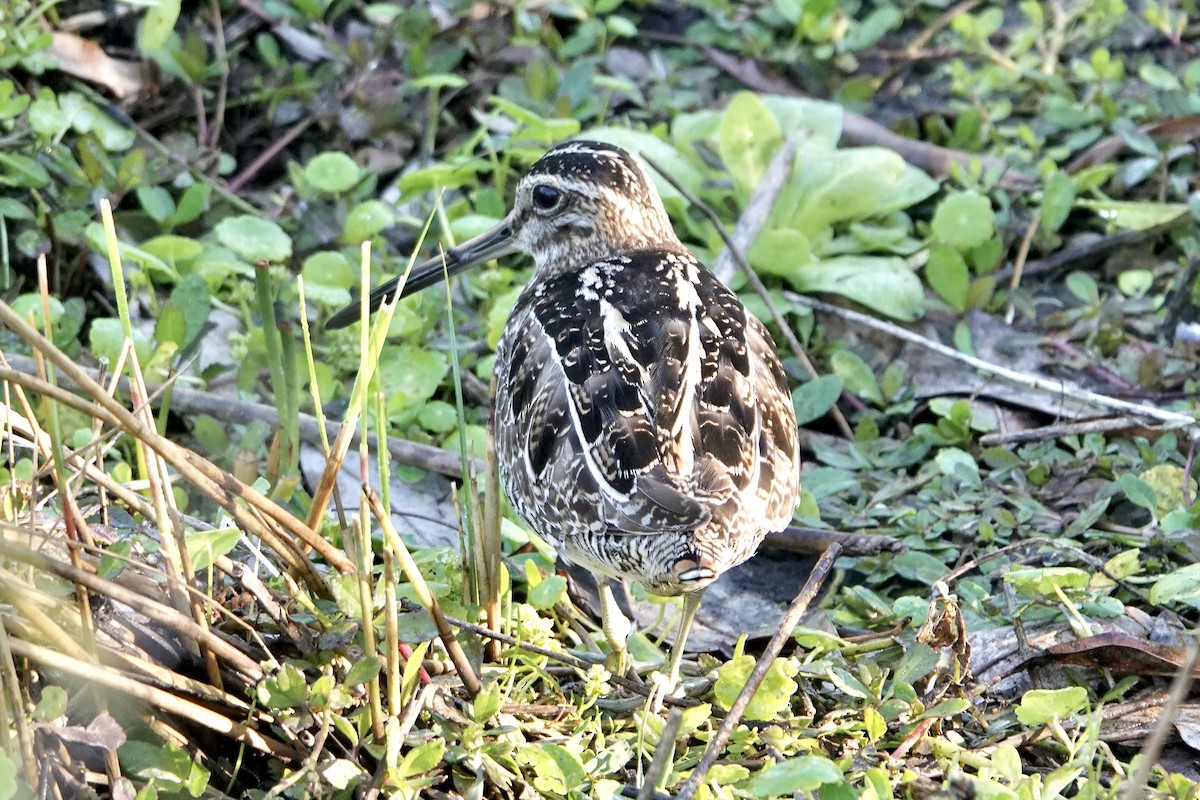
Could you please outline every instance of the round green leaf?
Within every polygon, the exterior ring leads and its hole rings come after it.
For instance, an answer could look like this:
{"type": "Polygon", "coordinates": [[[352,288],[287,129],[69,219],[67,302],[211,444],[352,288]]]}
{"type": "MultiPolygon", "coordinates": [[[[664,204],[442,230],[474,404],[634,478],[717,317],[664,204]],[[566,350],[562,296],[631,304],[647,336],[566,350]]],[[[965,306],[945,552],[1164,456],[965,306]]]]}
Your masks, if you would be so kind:
{"type": "Polygon", "coordinates": [[[528,602],[535,608],[541,610],[547,610],[565,598],[567,586],[566,579],[558,575],[551,575],[543,580],[529,591],[528,602]]]}
{"type": "Polygon", "coordinates": [[[302,267],[306,297],[310,300],[317,300],[328,305],[344,305],[350,302],[349,288],[357,283],[359,276],[355,268],[342,253],[335,251],[322,251],[313,254],[306,259],[302,267]]]}
{"type": "Polygon", "coordinates": [[[935,238],[946,244],[961,250],[973,248],[983,243],[995,232],[995,216],[988,198],[974,191],[967,191],[950,194],[940,203],[934,215],[931,225],[935,238]]]}
{"type": "Polygon", "coordinates": [[[391,207],[378,200],[369,200],[359,204],[348,214],[345,224],[343,235],[343,240],[353,244],[361,243],[394,224],[395,220],[395,213],[391,207]]]}
{"type": "MultiPolygon", "coordinates": [[[[14,312],[24,319],[28,319],[28,315],[32,314],[34,323],[39,330],[44,330],[43,307],[41,295],[36,293],[27,293],[19,296],[12,302],[11,307],[14,312]]],[[[51,326],[57,325],[64,312],[64,306],[57,298],[50,296],[48,300],[48,304],[51,326]]]]}
{"type": "Polygon", "coordinates": [[[292,241],[279,225],[272,221],[249,215],[241,215],[227,218],[218,223],[214,231],[219,242],[223,245],[249,261],[254,262],[264,261],[278,263],[290,258],[292,251],[292,241]]]}
{"type": "MultiPolygon", "coordinates": [[[[792,678],[797,672],[795,665],[778,658],[773,661],[764,678],[747,707],[744,715],[746,719],[765,721],[773,719],[790,704],[791,698],[798,689],[798,685],[792,678]]],[[[755,659],[750,656],[742,655],[722,665],[718,670],[714,694],[719,705],[726,709],[730,707],[744,687],[755,664],[755,659]]]]}
{"type": "Polygon", "coordinates": [[[1144,296],[1153,286],[1154,274],[1148,269],[1132,269],[1121,272],[1116,281],[1121,292],[1129,297],[1135,298],[1144,296]]]}
{"type": "Polygon", "coordinates": [[[343,193],[353,187],[361,178],[361,170],[352,158],[342,152],[324,152],[311,159],[305,167],[304,176],[315,189],[331,194],[343,193]]]}

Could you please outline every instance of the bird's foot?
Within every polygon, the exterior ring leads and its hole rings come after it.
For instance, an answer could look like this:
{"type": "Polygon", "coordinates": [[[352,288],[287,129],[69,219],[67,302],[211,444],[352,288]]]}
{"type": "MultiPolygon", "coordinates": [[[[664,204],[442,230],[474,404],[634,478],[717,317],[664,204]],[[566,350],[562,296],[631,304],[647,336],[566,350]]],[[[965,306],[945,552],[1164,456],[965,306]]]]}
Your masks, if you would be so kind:
{"type": "Polygon", "coordinates": [[[682,682],[678,675],[672,676],[656,671],[650,675],[651,687],[648,704],[651,713],[658,714],[662,712],[667,697],[674,697],[683,695],[682,682]]]}

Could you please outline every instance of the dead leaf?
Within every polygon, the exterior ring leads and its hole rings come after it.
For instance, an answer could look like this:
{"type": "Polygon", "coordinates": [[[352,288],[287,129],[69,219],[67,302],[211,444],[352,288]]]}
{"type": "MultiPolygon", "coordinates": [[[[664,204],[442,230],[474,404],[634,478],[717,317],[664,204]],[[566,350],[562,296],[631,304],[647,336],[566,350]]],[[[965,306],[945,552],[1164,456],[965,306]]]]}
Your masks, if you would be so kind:
{"type": "Polygon", "coordinates": [[[92,41],[71,33],[55,31],[47,54],[56,62],[59,69],[68,74],[102,86],[107,89],[120,101],[141,95],[146,85],[147,68],[142,63],[115,59],[108,56],[100,46],[92,41]]]}
{"type": "Polygon", "coordinates": [[[1200,707],[1192,706],[1186,706],[1180,709],[1174,720],[1175,728],[1185,743],[1194,750],[1200,750],[1200,707]]]}
{"type": "MultiPolygon", "coordinates": [[[[1046,656],[1053,662],[1099,668],[1106,668],[1118,674],[1135,674],[1173,676],[1188,659],[1187,648],[1158,644],[1121,631],[1111,631],[1051,646],[1045,649],[1046,656]]],[[[1193,668],[1193,677],[1200,677],[1200,664],[1193,668]]]]}

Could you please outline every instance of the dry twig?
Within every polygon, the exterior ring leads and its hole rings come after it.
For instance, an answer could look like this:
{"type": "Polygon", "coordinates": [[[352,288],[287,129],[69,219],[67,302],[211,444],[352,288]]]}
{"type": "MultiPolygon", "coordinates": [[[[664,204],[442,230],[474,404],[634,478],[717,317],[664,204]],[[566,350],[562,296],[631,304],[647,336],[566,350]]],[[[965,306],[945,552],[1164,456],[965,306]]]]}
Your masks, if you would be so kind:
{"type": "Polygon", "coordinates": [[[776,632],[769,641],[742,690],[732,705],[727,715],[713,735],[701,759],[678,792],[678,800],[692,800],[703,783],[709,771],[720,755],[771,665],[816,596],[841,552],[841,546],[835,543],[829,547],[815,565],[811,574],[799,593],[789,606],[776,632]]]}
{"type": "Polygon", "coordinates": [[[1191,439],[1200,438],[1200,424],[1195,417],[1143,404],[1127,401],[1090,391],[1073,382],[1025,374],[963,353],[894,324],[857,312],[792,292],[787,292],[789,299],[820,311],[834,315],[893,337],[917,345],[980,371],[1038,391],[1069,397],[1076,401],[1124,412],[1184,428],[1191,439]]]}

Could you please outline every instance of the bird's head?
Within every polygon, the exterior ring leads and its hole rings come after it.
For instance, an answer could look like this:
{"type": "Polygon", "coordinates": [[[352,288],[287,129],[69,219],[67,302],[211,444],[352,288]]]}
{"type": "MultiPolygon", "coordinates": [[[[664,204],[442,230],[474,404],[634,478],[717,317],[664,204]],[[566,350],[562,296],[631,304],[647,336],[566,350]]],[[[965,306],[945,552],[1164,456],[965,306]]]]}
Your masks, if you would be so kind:
{"type": "MultiPolygon", "coordinates": [[[[655,187],[645,169],[630,153],[616,146],[592,141],[573,141],[556,146],[535,163],[518,182],[511,212],[495,227],[445,252],[444,259],[437,257],[414,267],[401,292],[404,297],[441,280],[446,272],[455,274],[492,259],[518,252],[532,254],[539,275],[546,276],[582,268],[608,255],[644,249],[681,247],[655,187]]],[[[356,303],[336,313],[326,326],[330,328],[344,327],[359,318],[360,306],[356,303]]],[[[395,291],[398,278],[376,289],[369,298],[369,309],[374,310],[395,291]]]]}

